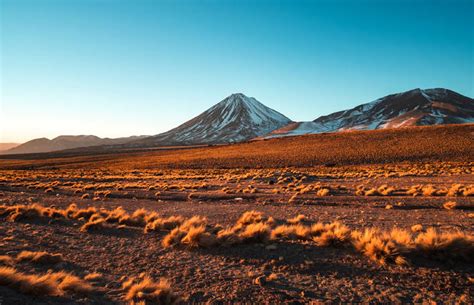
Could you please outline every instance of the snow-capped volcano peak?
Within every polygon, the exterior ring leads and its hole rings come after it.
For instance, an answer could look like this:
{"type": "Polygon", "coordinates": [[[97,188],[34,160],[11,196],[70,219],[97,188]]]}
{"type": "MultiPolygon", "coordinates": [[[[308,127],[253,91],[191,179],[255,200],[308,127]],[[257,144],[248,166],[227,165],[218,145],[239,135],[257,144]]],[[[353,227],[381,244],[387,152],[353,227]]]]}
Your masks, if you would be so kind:
{"type": "Polygon", "coordinates": [[[241,93],[234,93],[196,117],[169,131],[146,139],[150,144],[171,145],[200,144],[214,144],[238,142],[248,140],[263,135],[288,124],[291,120],[280,113],[264,105],[252,97],[249,97],[241,93]]]}

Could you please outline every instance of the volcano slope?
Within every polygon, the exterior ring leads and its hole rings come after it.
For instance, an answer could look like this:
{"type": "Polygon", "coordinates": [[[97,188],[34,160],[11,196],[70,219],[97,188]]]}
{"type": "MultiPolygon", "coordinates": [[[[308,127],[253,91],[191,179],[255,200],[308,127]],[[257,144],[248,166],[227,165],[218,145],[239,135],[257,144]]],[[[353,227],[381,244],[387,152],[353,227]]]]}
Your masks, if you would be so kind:
{"type": "Polygon", "coordinates": [[[98,304],[224,302],[286,303],[291,302],[415,302],[472,303],[474,272],[474,201],[473,125],[464,125],[316,135],[261,141],[226,146],[173,150],[95,153],[74,152],[13,156],[1,160],[0,191],[0,300],[6,304],[98,304]]]}

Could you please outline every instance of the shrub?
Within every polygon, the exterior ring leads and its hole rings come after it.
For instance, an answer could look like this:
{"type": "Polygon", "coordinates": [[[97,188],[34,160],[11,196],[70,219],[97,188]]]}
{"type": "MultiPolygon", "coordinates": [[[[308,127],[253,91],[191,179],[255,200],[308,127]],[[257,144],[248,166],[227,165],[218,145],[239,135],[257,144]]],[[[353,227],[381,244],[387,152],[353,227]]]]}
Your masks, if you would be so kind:
{"type": "Polygon", "coordinates": [[[460,259],[467,261],[474,261],[474,238],[472,235],[468,235],[462,232],[456,232],[438,233],[434,228],[429,228],[424,232],[419,234],[415,240],[415,246],[419,253],[425,256],[439,260],[460,259]]]}
{"type": "Polygon", "coordinates": [[[74,275],[62,271],[47,273],[43,275],[27,274],[19,272],[14,268],[6,267],[0,267],[0,285],[6,286],[16,290],[22,293],[40,296],[60,296],[67,292],[87,294],[93,291],[94,289],[91,285],[74,275]]]}
{"type": "Polygon", "coordinates": [[[447,201],[449,202],[445,202],[443,205],[443,208],[448,210],[455,209],[457,207],[457,203],[453,201],[447,201]]]}
{"type": "Polygon", "coordinates": [[[132,280],[124,285],[127,290],[125,296],[125,300],[130,301],[130,304],[178,304],[180,301],[180,297],[174,293],[168,281],[164,279],[162,279],[158,282],[153,281],[150,277],[146,276],[142,279],[132,280]]]}
{"type": "Polygon", "coordinates": [[[63,261],[63,258],[61,254],[51,254],[47,252],[38,252],[26,251],[22,251],[17,255],[16,260],[18,262],[22,262],[26,261],[41,264],[55,264],[59,263],[63,261]]]}
{"type": "Polygon", "coordinates": [[[207,232],[205,226],[202,225],[198,227],[190,227],[185,236],[181,239],[181,243],[190,247],[195,247],[193,248],[202,247],[207,248],[213,246],[217,244],[217,237],[213,234],[207,232]]]}
{"type": "Polygon", "coordinates": [[[319,189],[316,194],[319,197],[328,196],[330,194],[330,190],[327,188],[321,188],[323,189],[319,189]]]}
{"type": "Polygon", "coordinates": [[[306,226],[299,224],[292,224],[290,225],[281,225],[273,229],[271,233],[271,239],[285,238],[288,239],[295,239],[310,240],[311,230],[308,226],[306,226]]]}
{"type": "Polygon", "coordinates": [[[300,214],[295,217],[287,220],[287,223],[292,224],[297,224],[305,221],[306,220],[307,220],[306,216],[302,214],[300,214]]]}
{"type": "Polygon", "coordinates": [[[324,231],[319,235],[313,236],[313,240],[315,241],[318,246],[341,246],[345,244],[350,238],[350,229],[341,223],[337,221],[324,226],[324,231]]]}
{"type": "Polygon", "coordinates": [[[244,242],[266,242],[270,237],[271,230],[269,225],[265,223],[259,222],[258,223],[254,223],[247,225],[239,235],[243,243],[244,242]]]}
{"type": "Polygon", "coordinates": [[[384,265],[388,263],[394,263],[400,265],[406,265],[407,261],[403,256],[407,251],[408,247],[412,245],[411,237],[408,232],[400,230],[393,230],[389,233],[382,233],[375,229],[366,229],[363,233],[356,231],[352,232],[352,242],[356,250],[361,252],[372,260],[384,265]]]}
{"type": "Polygon", "coordinates": [[[97,219],[89,221],[82,226],[81,225],[80,231],[83,232],[89,232],[93,230],[97,230],[104,227],[105,221],[103,218],[97,218],[97,219]]]}

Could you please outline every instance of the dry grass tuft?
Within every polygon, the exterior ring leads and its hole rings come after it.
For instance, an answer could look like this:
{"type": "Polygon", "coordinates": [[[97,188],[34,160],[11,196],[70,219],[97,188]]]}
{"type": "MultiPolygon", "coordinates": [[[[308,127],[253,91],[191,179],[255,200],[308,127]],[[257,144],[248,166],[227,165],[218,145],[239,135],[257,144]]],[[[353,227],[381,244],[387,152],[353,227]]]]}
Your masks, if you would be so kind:
{"type": "Polygon", "coordinates": [[[25,294],[42,296],[49,295],[62,295],[62,292],[58,289],[57,284],[54,280],[47,276],[27,275],[17,271],[15,268],[7,267],[0,267],[0,285],[5,286],[18,291],[25,294]]]}
{"type": "Polygon", "coordinates": [[[130,215],[126,214],[122,215],[119,219],[119,224],[124,224],[130,226],[143,227],[146,225],[147,221],[147,217],[150,213],[150,212],[143,208],[141,208],[136,210],[130,215]]]}
{"type": "Polygon", "coordinates": [[[419,234],[415,240],[415,246],[417,251],[421,254],[427,257],[437,259],[442,261],[444,260],[459,259],[467,261],[474,261],[474,236],[461,232],[453,232],[439,233],[433,228],[429,228],[424,232],[419,234]]]}
{"type": "Polygon", "coordinates": [[[106,220],[102,218],[98,218],[90,221],[81,226],[80,231],[83,232],[89,232],[101,229],[102,228],[104,228],[105,221],[106,220]]]}
{"type": "Polygon", "coordinates": [[[179,296],[174,293],[168,281],[164,279],[162,279],[158,282],[153,281],[150,277],[146,276],[141,279],[132,279],[125,283],[124,282],[124,287],[127,291],[124,299],[128,301],[132,304],[178,304],[181,300],[179,296]]]}
{"type": "Polygon", "coordinates": [[[289,225],[281,225],[272,230],[271,235],[271,239],[277,239],[282,238],[295,240],[294,239],[308,240],[310,239],[311,231],[310,227],[304,225],[298,224],[293,224],[289,225]]]}
{"type": "Polygon", "coordinates": [[[257,222],[259,223],[255,223],[247,225],[239,235],[243,243],[244,242],[248,242],[246,243],[255,242],[265,242],[269,240],[271,232],[271,228],[268,224],[261,222],[257,222]]]}
{"type": "Polygon", "coordinates": [[[88,294],[95,290],[91,285],[79,278],[71,274],[64,272],[47,273],[43,275],[27,274],[19,272],[14,268],[8,267],[0,267],[0,285],[14,289],[22,293],[40,296],[60,296],[69,292],[73,293],[88,294]]]}
{"type": "Polygon", "coordinates": [[[48,275],[56,280],[59,284],[58,289],[62,291],[81,294],[86,295],[95,290],[90,284],[76,276],[66,272],[58,272],[56,273],[50,273],[46,275],[48,275]]]}
{"type": "Polygon", "coordinates": [[[457,203],[453,201],[447,201],[449,202],[445,202],[443,205],[443,208],[448,210],[455,209],[457,207],[457,203]]]}
{"type": "Polygon", "coordinates": [[[371,229],[367,229],[363,232],[355,231],[352,232],[352,242],[356,250],[361,252],[372,260],[384,265],[388,263],[394,263],[398,265],[404,265],[408,264],[407,261],[403,255],[407,252],[408,248],[412,245],[411,235],[407,231],[399,230],[393,230],[388,233],[384,233],[372,228],[371,229]]]}
{"type": "Polygon", "coordinates": [[[217,239],[219,243],[225,246],[229,246],[242,243],[242,239],[238,233],[237,234],[238,229],[234,227],[235,228],[229,228],[218,231],[217,235],[217,239]]]}
{"type": "Polygon", "coordinates": [[[181,225],[184,221],[184,217],[180,216],[171,216],[167,218],[158,218],[146,224],[144,231],[146,233],[153,231],[164,230],[171,230],[181,225]]]}
{"type": "Polygon", "coordinates": [[[315,234],[319,230],[312,230],[313,237],[314,242],[315,241],[318,246],[343,246],[350,238],[350,231],[348,227],[337,221],[329,224],[324,225],[323,230],[321,234],[315,234]]]}
{"type": "Polygon", "coordinates": [[[7,255],[0,255],[0,265],[6,265],[10,266],[14,264],[15,260],[11,257],[7,255]]]}
{"type": "Polygon", "coordinates": [[[295,217],[287,220],[286,222],[289,224],[298,224],[303,222],[307,220],[307,217],[304,215],[302,214],[300,214],[295,217]]]}
{"type": "Polygon", "coordinates": [[[198,227],[190,227],[185,236],[181,239],[181,243],[188,246],[192,248],[196,248],[201,247],[206,248],[211,247],[217,244],[217,237],[213,234],[206,231],[206,226],[202,225],[198,227]]]}
{"type": "Polygon", "coordinates": [[[87,274],[84,278],[84,280],[89,281],[95,281],[100,280],[104,277],[103,276],[101,273],[89,273],[91,274],[87,274]]]}
{"type": "Polygon", "coordinates": [[[263,213],[262,212],[254,211],[248,211],[244,213],[243,213],[239,219],[238,218],[237,224],[246,225],[253,224],[265,221],[266,219],[263,215],[263,213]]]}
{"type": "Polygon", "coordinates": [[[26,251],[22,251],[17,255],[16,260],[18,262],[24,262],[26,261],[41,264],[55,264],[59,263],[63,261],[63,258],[61,254],[53,254],[46,252],[38,252],[26,251]]]}
{"type": "Polygon", "coordinates": [[[423,230],[423,226],[420,224],[416,224],[411,227],[411,231],[414,233],[421,232],[423,230]]]}
{"type": "Polygon", "coordinates": [[[201,239],[201,235],[207,235],[202,238],[202,245],[206,244],[210,241],[210,237],[206,234],[202,233],[200,227],[205,229],[207,224],[207,219],[203,217],[198,216],[194,216],[189,219],[183,222],[180,226],[173,229],[170,233],[166,235],[162,241],[162,246],[166,248],[171,246],[176,245],[183,243],[191,247],[198,246],[201,239]],[[185,239],[183,238],[188,237],[185,239]]]}
{"type": "Polygon", "coordinates": [[[327,188],[321,188],[323,189],[319,189],[316,193],[317,196],[320,197],[328,196],[330,194],[330,190],[327,188]]]}

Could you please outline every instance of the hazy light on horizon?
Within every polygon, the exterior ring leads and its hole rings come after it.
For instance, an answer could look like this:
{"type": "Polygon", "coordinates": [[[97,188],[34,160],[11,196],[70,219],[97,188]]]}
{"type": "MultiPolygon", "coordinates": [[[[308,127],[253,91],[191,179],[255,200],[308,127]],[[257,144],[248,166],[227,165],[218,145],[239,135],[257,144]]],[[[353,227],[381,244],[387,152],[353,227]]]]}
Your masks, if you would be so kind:
{"type": "Polygon", "coordinates": [[[470,97],[474,97],[474,1],[464,1],[341,1],[171,1],[43,0],[2,0],[0,4],[1,24],[0,53],[0,142],[22,142],[39,137],[51,138],[64,134],[92,134],[103,137],[116,137],[161,133],[195,116],[234,92],[243,92],[296,121],[313,120],[319,116],[365,103],[388,94],[417,88],[445,87],[470,97]]]}

